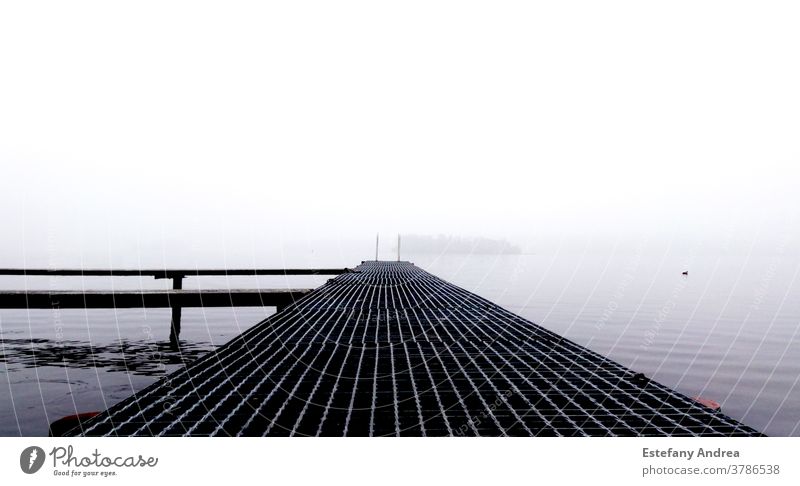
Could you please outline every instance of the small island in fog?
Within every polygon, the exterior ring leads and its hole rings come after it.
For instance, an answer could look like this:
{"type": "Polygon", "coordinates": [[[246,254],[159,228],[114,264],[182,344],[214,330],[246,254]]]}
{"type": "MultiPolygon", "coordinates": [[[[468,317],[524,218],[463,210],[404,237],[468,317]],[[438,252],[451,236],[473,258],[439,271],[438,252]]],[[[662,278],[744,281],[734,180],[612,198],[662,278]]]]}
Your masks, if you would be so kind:
{"type": "Polygon", "coordinates": [[[481,237],[461,237],[449,235],[424,235],[412,234],[402,236],[402,249],[404,253],[415,254],[476,254],[495,255],[499,254],[510,255],[522,254],[521,248],[502,239],[493,239],[481,237]]]}

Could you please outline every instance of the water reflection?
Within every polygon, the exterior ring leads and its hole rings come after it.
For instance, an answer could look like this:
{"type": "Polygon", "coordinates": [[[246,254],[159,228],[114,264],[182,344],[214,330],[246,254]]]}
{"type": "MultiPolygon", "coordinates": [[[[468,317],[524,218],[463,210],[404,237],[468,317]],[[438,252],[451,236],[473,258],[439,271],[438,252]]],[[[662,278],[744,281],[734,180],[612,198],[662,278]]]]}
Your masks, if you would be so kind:
{"type": "Polygon", "coordinates": [[[122,372],[136,375],[149,376],[163,375],[166,369],[173,370],[176,365],[183,365],[196,359],[216,347],[212,343],[181,341],[180,351],[173,350],[168,341],[160,342],[146,342],[139,340],[121,339],[112,343],[95,345],[85,341],[66,340],[60,341],[38,338],[19,339],[0,337],[0,363],[5,363],[9,369],[16,368],[33,368],[47,366],[88,369],[95,368],[113,372],[122,372]]]}

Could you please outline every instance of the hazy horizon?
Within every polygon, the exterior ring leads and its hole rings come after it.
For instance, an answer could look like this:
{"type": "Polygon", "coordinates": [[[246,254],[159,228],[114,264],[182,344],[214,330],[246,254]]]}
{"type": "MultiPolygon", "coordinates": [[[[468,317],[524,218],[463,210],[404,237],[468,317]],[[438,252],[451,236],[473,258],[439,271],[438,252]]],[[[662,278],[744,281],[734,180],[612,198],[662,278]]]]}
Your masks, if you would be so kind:
{"type": "Polygon", "coordinates": [[[0,266],[266,265],[349,264],[374,256],[374,235],[421,234],[504,239],[534,253],[634,251],[645,240],[653,252],[776,254],[797,243],[800,201],[797,134],[800,130],[800,69],[794,60],[800,37],[791,16],[776,16],[769,5],[756,11],[726,2],[673,2],[668,9],[631,2],[584,3],[578,11],[567,5],[534,5],[512,2],[490,9],[464,2],[412,2],[394,11],[391,21],[362,24],[351,13],[370,9],[370,2],[314,3],[313,13],[298,6],[252,6],[220,10],[190,2],[159,4],[159,17],[102,2],[49,3],[45,9],[25,3],[3,6],[0,21],[0,162],[4,170],[0,179],[0,266]],[[630,23],[620,11],[636,10],[642,23],[630,23]]]}

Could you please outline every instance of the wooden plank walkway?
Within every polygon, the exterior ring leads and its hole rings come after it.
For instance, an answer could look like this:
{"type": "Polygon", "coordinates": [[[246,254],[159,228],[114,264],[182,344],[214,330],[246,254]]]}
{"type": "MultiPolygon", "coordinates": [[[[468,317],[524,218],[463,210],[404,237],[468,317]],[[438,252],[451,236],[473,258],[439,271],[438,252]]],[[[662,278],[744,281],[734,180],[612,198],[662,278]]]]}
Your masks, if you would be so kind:
{"type": "Polygon", "coordinates": [[[141,436],[477,436],[710,436],[761,435],[755,431],[676,392],[406,262],[365,262],[352,273],[341,274],[284,310],[259,323],[225,345],[119,403],[72,431],[73,435],[141,436]]]}

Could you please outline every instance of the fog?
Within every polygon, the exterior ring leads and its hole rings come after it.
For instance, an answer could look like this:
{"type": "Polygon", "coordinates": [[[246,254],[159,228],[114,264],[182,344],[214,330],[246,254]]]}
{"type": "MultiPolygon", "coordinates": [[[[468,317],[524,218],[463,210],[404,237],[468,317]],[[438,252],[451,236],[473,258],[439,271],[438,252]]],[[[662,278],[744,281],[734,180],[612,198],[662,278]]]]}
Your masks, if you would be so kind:
{"type": "MultiPolygon", "coordinates": [[[[390,242],[397,233],[504,239],[528,252],[625,250],[647,240],[650,249],[668,248],[698,252],[777,252],[797,242],[799,230],[800,36],[798,6],[789,1],[758,5],[757,11],[740,2],[672,2],[658,6],[634,2],[469,2],[415,1],[378,5],[374,2],[290,2],[284,5],[157,1],[123,5],[106,2],[25,2],[0,6],[0,266],[173,266],[350,265],[373,256],[376,232],[390,242]]],[[[380,255],[391,257],[389,242],[380,255]]]]}

